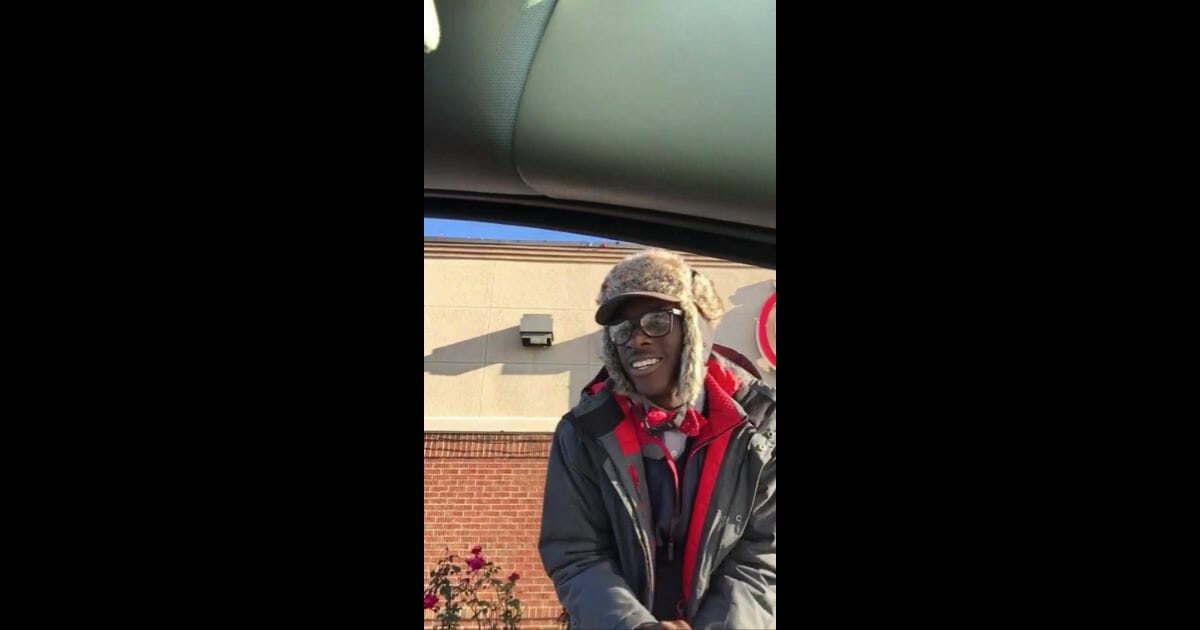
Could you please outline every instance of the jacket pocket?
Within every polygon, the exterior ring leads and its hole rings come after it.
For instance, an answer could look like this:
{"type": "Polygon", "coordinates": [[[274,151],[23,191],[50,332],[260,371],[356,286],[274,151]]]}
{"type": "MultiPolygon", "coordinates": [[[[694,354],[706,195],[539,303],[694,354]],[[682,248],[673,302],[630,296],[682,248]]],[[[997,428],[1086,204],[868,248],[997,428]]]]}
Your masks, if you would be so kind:
{"type": "Polygon", "coordinates": [[[759,457],[751,456],[746,458],[740,476],[736,491],[729,506],[729,511],[722,516],[724,523],[720,530],[720,541],[718,547],[718,563],[731,551],[741,538],[747,526],[753,510],[764,463],[759,457]]]}

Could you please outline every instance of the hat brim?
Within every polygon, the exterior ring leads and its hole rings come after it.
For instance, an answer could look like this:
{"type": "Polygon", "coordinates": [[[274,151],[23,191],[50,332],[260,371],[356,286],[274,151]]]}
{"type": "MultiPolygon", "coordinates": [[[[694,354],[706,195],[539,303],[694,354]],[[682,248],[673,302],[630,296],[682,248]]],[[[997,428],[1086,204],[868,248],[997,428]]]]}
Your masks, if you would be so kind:
{"type": "Polygon", "coordinates": [[[595,322],[601,325],[605,325],[609,324],[619,308],[628,300],[641,297],[661,300],[668,303],[681,304],[681,299],[675,296],[661,293],[644,291],[638,291],[621,294],[613,297],[608,300],[597,309],[595,316],[595,322]]]}

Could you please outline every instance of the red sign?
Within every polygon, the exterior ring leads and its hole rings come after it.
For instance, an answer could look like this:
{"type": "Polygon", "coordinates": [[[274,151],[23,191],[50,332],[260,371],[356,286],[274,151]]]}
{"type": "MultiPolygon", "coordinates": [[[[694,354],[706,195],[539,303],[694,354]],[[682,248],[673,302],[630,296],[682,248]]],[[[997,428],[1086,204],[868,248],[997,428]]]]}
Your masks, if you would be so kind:
{"type": "Polygon", "coordinates": [[[756,327],[756,335],[759,349],[761,354],[769,363],[772,368],[776,368],[776,293],[773,292],[764,303],[759,315],[756,327]]]}

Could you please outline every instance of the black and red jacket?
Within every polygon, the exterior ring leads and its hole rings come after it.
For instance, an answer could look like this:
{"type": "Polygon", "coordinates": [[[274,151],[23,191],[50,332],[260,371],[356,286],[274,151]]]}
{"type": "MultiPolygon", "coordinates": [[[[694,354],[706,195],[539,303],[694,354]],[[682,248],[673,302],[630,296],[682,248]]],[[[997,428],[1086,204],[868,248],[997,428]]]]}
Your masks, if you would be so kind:
{"type": "Polygon", "coordinates": [[[738,364],[750,364],[743,357],[725,358],[729,350],[719,347],[709,360],[706,381],[706,423],[698,436],[689,439],[687,452],[676,462],[649,462],[641,453],[656,440],[642,428],[638,411],[629,400],[613,392],[603,373],[586,389],[579,404],[559,423],[550,455],[539,549],[544,565],[575,626],[583,628],[633,628],[655,620],[656,573],[678,570],[678,584],[667,586],[680,594],[676,612],[695,628],[772,628],[775,615],[775,391],[738,364]],[[683,512],[675,525],[662,528],[662,497],[674,495],[669,507],[683,512]],[[654,467],[666,465],[672,484],[666,487],[654,467]],[[673,557],[665,562],[660,555],[666,550],[673,557]]]}

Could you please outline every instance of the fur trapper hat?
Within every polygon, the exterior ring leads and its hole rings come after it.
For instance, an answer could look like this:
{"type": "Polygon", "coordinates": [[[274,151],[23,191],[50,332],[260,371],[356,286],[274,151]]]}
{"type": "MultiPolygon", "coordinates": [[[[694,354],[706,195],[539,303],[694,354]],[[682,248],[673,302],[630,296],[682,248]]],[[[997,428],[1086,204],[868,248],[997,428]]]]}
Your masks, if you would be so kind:
{"type": "MultiPolygon", "coordinates": [[[[599,306],[595,320],[605,326],[625,301],[637,297],[652,297],[677,304],[683,315],[682,353],[677,391],[687,404],[691,404],[703,389],[707,359],[711,350],[713,330],[726,310],[710,279],[688,266],[681,256],[664,250],[649,249],[628,257],[613,267],[603,282],[597,301],[599,306]]],[[[602,358],[613,381],[616,392],[644,403],[649,401],[639,395],[623,368],[615,345],[605,331],[602,335],[602,358]]]]}

